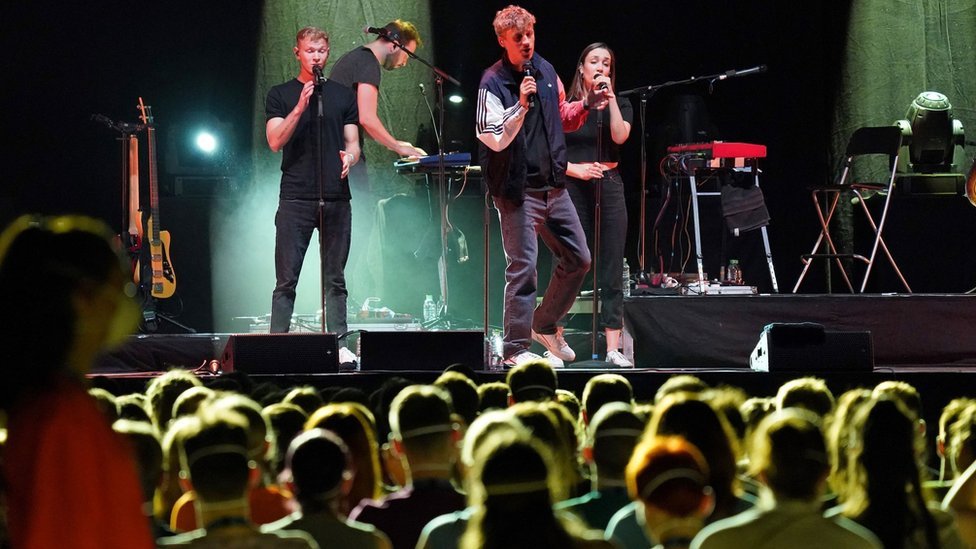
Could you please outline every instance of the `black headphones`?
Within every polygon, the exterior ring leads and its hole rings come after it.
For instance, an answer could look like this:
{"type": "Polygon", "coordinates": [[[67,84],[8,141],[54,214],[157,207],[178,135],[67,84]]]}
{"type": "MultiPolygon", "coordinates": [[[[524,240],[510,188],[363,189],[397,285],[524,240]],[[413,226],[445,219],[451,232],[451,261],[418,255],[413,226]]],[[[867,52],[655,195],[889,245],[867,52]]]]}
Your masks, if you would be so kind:
{"type": "Polygon", "coordinates": [[[403,42],[400,33],[400,28],[395,22],[391,22],[383,27],[387,32],[386,38],[392,42],[397,42],[403,45],[403,42]]]}

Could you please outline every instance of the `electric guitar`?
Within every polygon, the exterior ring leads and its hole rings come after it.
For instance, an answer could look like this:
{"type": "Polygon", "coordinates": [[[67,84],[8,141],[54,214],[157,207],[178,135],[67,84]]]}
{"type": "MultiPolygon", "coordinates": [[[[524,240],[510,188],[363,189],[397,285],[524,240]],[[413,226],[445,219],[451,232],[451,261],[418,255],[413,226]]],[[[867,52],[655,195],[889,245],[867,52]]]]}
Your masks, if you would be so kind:
{"type": "Polygon", "coordinates": [[[146,106],[140,96],[138,105],[141,120],[146,127],[148,148],[149,180],[151,213],[147,221],[152,276],[151,281],[151,295],[156,298],[169,298],[175,293],[176,285],[176,274],[169,261],[170,235],[168,231],[161,230],[159,210],[158,182],[156,156],[156,143],[155,130],[150,106],[146,106]]]}
{"type": "Polygon", "coordinates": [[[138,139],[134,134],[130,134],[126,137],[125,150],[127,161],[124,159],[128,180],[128,229],[127,234],[123,236],[123,247],[132,259],[131,264],[134,282],[139,285],[141,277],[139,263],[144,237],[144,230],[139,205],[139,154],[138,139]]]}

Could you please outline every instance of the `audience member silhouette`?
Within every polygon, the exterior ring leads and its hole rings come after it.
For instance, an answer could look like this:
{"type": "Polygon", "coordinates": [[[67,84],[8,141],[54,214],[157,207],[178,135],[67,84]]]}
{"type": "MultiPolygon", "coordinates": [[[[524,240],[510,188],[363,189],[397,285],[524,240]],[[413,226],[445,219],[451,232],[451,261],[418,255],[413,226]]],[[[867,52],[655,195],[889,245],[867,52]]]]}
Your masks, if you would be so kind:
{"type": "Polygon", "coordinates": [[[630,406],[633,402],[633,389],[629,381],[621,375],[607,373],[593,376],[586,382],[582,395],[582,416],[585,424],[589,422],[603,405],[613,402],[623,402],[630,406]]]}
{"type": "MultiPolygon", "coordinates": [[[[479,415],[467,430],[461,446],[460,459],[466,493],[471,494],[471,483],[478,481],[474,477],[475,457],[492,434],[500,432],[512,432],[520,436],[529,437],[530,433],[514,416],[509,410],[496,410],[485,411],[479,415]]],[[[417,543],[417,549],[455,549],[459,547],[459,541],[467,527],[468,522],[474,510],[471,506],[464,509],[433,518],[424,528],[417,543]]]]}
{"type": "Polygon", "coordinates": [[[0,236],[0,368],[4,380],[0,385],[0,409],[7,417],[2,469],[3,496],[6,500],[10,546],[20,548],[76,547],[80,548],[153,547],[148,521],[142,510],[143,499],[131,446],[112,427],[88,390],[85,378],[97,354],[121,342],[137,326],[139,310],[130,298],[135,293],[120,256],[113,251],[111,232],[101,222],[77,215],[47,218],[24,216],[14,221],[0,236]]]}
{"type": "Polygon", "coordinates": [[[363,500],[379,498],[382,492],[379,457],[376,440],[375,425],[372,414],[360,404],[345,403],[343,404],[328,404],[317,410],[310,416],[305,426],[306,430],[317,428],[326,429],[338,435],[347,445],[356,472],[352,487],[340,506],[340,513],[347,515],[363,500]]]}
{"type": "Polygon", "coordinates": [[[849,449],[851,441],[855,439],[853,419],[860,408],[871,400],[871,391],[863,388],[846,390],[837,400],[835,409],[825,433],[831,469],[828,478],[828,484],[837,500],[843,500],[849,486],[850,469],[849,458],[849,449]]]}
{"type": "Polygon", "coordinates": [[[776,396],[776,409],[781,410],[791,407],[803,408],[815,414],[822,419],[829,416],[833,410],[835,402],[834,396],[823,379],[812,377],[804,377],[791,380],[780,386],[776,396]]]}
{"type": "Polygon", "coordinates": [[[764,486],[757,507],[707,525],[695,538],[692,547],[696,549],[715,549],[749,547],[781,547],[817,549],[823,547],[864,548],[881,548],[880,541],[868,530],[852,521],[839,517],[833,520],[822,517],[821,498],[825,491],[829,465],[825,442],[816,414],[800,408],[786,408],[766,418],[760,425],[753,439],[752,460],[749,470],[764,486]]]}
{"type": "Polygon", "coordinates": [[[377,549],[388,549],[392,545],[387,537],[373,526],[349,520],[339,510],[344,495],[351,489],[355,472],[345,443],[335,434],[323,429],[313,429],[296,436],[286,453],[284,477],[288,479],[287,486],[298,502],[300,510],[285,518],[262,527],[262,531],[301,530],[312,536],[321,547],[377,549]]]}
{"type": "Polygon", "coordinates": [[[503,547],[510,548],[527,548],[572,547],[581,549],[612,548],[613,544],[603,539],[599,532],[585,529],[582,524],[556,514],[553,508],[552,475],[555,474],[547,449],[534,439],[516,435],[510,432],[493,433],[475,457],[476,464],[469,494],[469,503],[475,507],[459,546],[463,548],[503,547]]]}
{"type": "MultiPolygon", "coordinates": [[[[751,507],[753,502],[747,495],[740,493],[737,478],[736,450],[733,436],[726,420],[701,398],[702,394],[676,392],[665,396],[655,407],[654,412],[644,436],[676,435],[683,437],[697,448],[705,458],[709,471],[707,483],[713,491],[715,503],[707,523],[734,515],[751,507]]],[[[617,540],[625,547],[647,547],[652,540],[647,539],[637,520],[635,504],[630,504],[615,514],[607,528],[607,534],[617,540]]]]}
{"type": "Polygon", "coordinates": [[[196,375],[186,370],[174,369],[166,372],[162,375],[151,380],[146,390],[151,416],[154,424],[160,432],[165,432],[172,417],[173,406],[178,397],[186,390],[192,387],[203,386],[202,382],[196,375]]]}
{"type": "Polygon", "coordinates": [[[695,535],[700,531],[712,510],[714,502],[712,491],[708,485],[709,469],[704,457],[695,446],[679,436],[652,436],[645,439],[638,444],[626,468],[626,481],[628,492],[637,505],[646,537],[658,541],[653,549],[687,549],[695,535]]]}
{"type": "Polygon", "coordinates": [[[558,388],[556,372],[546,359],[538,359],[524,362],[511,368],[506,375],[506,381],[510,391],[509,395],[510,403],[515,403],[531,401],[548,401],[554,399],[558,388]]]}
{"type": "Polygon", "coordinates": [[[477,386],[470,378],[458,371],[443,372],[435,381],[433,385],[443,388],[450,395],[453,411],[464,421],[463,428],[465,428],[473,422],[478,413],[479,399],[477,386]]]}
{"type": "Polygon", "coordinates": [[[481,384],[478,388],[479,400],[479,414],[489,410],[507,408],[509,404],[509,387],[505,382],[489,382],[481,384]]]}
{"type": "Polygon", "coordinates": [[[174,534],[167,522],[159,519],[153,513],[153,507],[154,495],[162,480],[163,456],[161,443],[153,425],[147,421],[122,420],[116,421],[113,425],[113,430],[126,438],[133,448],[143,496],[143,511],[149,520],[153,538],[167,537],[174,534]]]}
{"type": "Polygon", "coordinates": [[[457,457],[457,445],[460,436],[448,393],[435,385],[415,385],[402,390],[393,401],[390,416],[391,434],[395,452],[406,461],[406,484],[402,489],[379,500],[362,501],[349,515],[351,519],[375,525],[389,537],[394,548],[413,549],[425,524],[435,517],[465,508],[465,498],[451,483],[457,457]]]}
{"type": "Polygon", "coordinates": [[[274,436],[275,446],[273,464],[274,473],[278,474],[283,470],[286,453],[293,439],[304,430],[304,426],[307,421],[308,417],[304,409],[294,404],[280,402],[265,406],[262,410],[262,414],[266,417],[274,436]]]}
{"type": "Polygon", "coordinates": [[[318,547],[311,537],[300,531],[277,531],[263,534],[251,520],[248,493],[253,482],[260,473],[251,458],[248,439],[249,421],[244,415],[230,408],[217,410],[215,405],[207,405],[187,420],[191,421],[180,441],[179,448],[182,479],[196,496],[195,506],[197,523],[203,526],[195,530],[158,540],[159,545],[165,547],[234,547],[297,548],[318,547]]]}
{"type": "Polygon", "coordinates": [[[625,484],[625,468],[644,429],[644,422],[631,411],[631,406],[623,402],[611,402],[602,406],[592,419],[587,429],[586,441],[583,452],[589,466],[591,485],[591,491],[583,496],[557,503],[557,509],[566,509],[579,515],[590,527],[604,531],[612,516],[630,501],[625,484]]]}
{"type": "MultiPolygon", "coordinates": [[[[248,457],[254,463],[257,474],[248,489],[249,519],[255,524],[261,525],[283,518],[289,514],[288,501],[291,495],[281,489],[273,482],[271,467],[268,458],[270,449],[273,447],[272,434],[266,419],[262,414],[260,405],[248,397],[240,394],[230,394],[221,396],[205,406],[213,413],[217,414],[234,412],[243,416],[247,422],[247,441],[248,457]]],[[[175,504],[172,512],[171,527],[176,531],[190,531],[200,526],[196,519],[198,513],[194,512],[196,493],[187,490],[175,504]]]]}
{"type": "Polygon", "coordinates": [[[923,489],[916,451],[917,419],[899,400],[888,398],[872,399],[860,408],[854,418],[855,439],[850,450],[851,472],[839,512],[870,530],[881,539],[885,548],[951,548],[963,546],[951,516],[935,506],[930,506],[923,489]]]}

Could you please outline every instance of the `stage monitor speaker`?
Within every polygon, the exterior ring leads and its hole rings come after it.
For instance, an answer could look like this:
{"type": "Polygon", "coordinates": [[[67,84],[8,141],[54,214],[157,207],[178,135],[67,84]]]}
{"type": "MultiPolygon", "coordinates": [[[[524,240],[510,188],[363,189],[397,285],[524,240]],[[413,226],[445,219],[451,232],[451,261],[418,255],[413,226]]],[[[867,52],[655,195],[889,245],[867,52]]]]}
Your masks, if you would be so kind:
{"type": "Polygon", "coordinates": [[[775,372],[814,372],[847,371],[869,372],[873,370],[874,362],[872,337],[870,331],[827,331],[822,325],[814,323],[773,323],[766,326],[761,333],[757,344],[750,356],[750,366],[752,370],[775,372]]]}
{"type": "Polygon", "coordinates": [[[451,364],[460,363],[474,370],[484,370],[484,332],[477,330],[469,331],[386,332],[376,331],[364,331],[360,333],[360,371],[398,370],[403,371],[441,371],[451,364]]]}
{"type": "Polygon", "coordinates": [[[251,374],[303,374],[336,373],[338,369],[338,348],[336,335],[331,333],[284,333],[280,334],[234,334],[229,337],[221,358],[221,367],[224,372],[241,371],[251,374]]]}

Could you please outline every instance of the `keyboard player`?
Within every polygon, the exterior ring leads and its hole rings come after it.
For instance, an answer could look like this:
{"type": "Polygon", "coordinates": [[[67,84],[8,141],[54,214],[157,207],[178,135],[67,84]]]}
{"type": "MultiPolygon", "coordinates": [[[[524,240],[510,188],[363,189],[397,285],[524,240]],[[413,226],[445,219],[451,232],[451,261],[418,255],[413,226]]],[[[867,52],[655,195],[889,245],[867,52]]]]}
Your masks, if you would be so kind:
{"type": "Polygon", "coordinates": [[[370,270],[365,253],[372,229],[375,207],[379,197],[372,190],[367,173],[366,155],[362,145],[366,135],[401,157],[417,157],[427,155],[424,150],[393,136],[378,117],[377,108],[382,69],[389,71],[404,67],[410,58],[404,49],[412,52],[422,45],[422,39],[415,25],[409,22],[398,19],[381,28],[379,36],[371,42],[346,53],[332,67],[329,79],[350,88],[356,93],[359,115],[361,154],[360,161],[350,169],[349,179],[353,195],[353,244],[350,250],[349,264],[354,275],[349,277],[352,292],[356,295],[381,295],[378,277],[370,270]]]}

